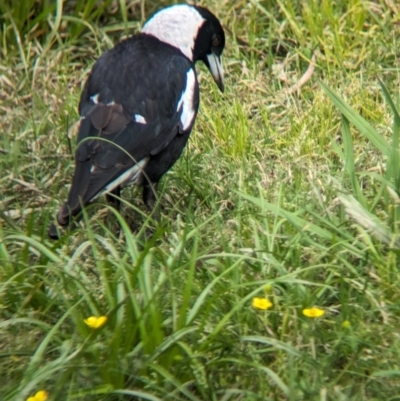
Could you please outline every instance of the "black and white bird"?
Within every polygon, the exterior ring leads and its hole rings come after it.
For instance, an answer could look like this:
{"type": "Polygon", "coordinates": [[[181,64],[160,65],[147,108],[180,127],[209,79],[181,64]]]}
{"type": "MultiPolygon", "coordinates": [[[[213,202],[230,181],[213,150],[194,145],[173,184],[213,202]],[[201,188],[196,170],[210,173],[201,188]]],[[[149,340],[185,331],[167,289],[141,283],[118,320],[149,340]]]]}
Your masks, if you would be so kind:
{"type": "MultiPolygon", "coordinates": [[[[207,66],[220,90],[224,90],[221,56],[225,45],[224,31],[218,19],[208,10],[202,7],[181,4],[168,7],[157,12],[146,22],[140,33],[121,42],[101,56],[94,65],[84,87],[79,106],[80,119],[78,135],[78,145],[75,155],[75,170],[67,201],[62,206],[57,215],[58,226],[67,227],[73,218],[87,205],[103,194],[113,194],[119,197],[121,188],[131,184],[143,186],[143,200],[150,210],[155,206],[157,185],[160,179],[178,159],[187,142],[197,114],[199,105],[199,88],[195,66],[196,61],[201,60],[207,66]]],[[[49,237],[58,239],[58,230],[53,223],[49,229],[49,237]]],[[[108,195],[109,200],[117,198],[108,195]]]]}

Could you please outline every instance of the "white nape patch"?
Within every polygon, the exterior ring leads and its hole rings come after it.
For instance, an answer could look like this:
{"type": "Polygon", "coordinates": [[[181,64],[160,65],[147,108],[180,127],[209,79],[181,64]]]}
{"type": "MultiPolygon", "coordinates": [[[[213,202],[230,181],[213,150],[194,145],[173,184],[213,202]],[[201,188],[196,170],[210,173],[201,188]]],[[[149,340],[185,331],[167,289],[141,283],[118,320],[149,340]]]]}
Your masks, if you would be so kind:
{"type": "Polygon", "coordinates": [[[135,114],[134,116],[135,122],[142,124],[147,124],[147,122],[145,118],[141,115],[139,114],[135,114]]]}
{"type": "Polygon", "coordinates": [[[143,159],[122,174],[109,184],[100,192],[98,194],[91,198],[89,202],[93,201],[101,195],[110,192],[119,186],[126,186],[131,184],[135,184],[140,176],[149,159],[148,157],[143,159]]]}
{"type": "Polygon", "coordinates": [[[202,26],[205,20],[196,9],[188,5],[181,4],[166,8],[155,14],[143,27],[142,32],[156,37],[161,41],[169,44],[180,49],[182,53],[192,61],[193,61],[193,55],[194,43],[198,33],[199,28],[202,26]]]}
{"type": "Polygon", "coordinates": [[[96,94],[90,97],[90,98],[93,102],[94,104],[98,104],[98,102],[99,94],[96,94]]]}
{"type": "Polygon", "coordinates": [[[177,107],[177,111],[182,110],[180,118],[181,124],[183,129],[186,130],[191,124],[195,115],[194,101],[194,97],[196,81],[196,76],[194,70],[190,69],[187,73],[187,77],[186,86],[178,103],[177,107]]]}

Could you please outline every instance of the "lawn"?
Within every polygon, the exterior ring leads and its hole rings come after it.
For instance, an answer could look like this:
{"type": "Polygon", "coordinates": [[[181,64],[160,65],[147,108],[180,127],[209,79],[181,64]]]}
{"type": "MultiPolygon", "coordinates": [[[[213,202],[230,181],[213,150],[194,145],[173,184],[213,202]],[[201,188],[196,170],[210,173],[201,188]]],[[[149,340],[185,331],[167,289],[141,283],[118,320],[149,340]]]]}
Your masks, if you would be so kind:
{"type": "Polygon", "coordinates": [[[155,222],[143,206],[140,191],[132,186],[121,193],[124,201],[120,214],[108,206],[104,198],[87,208],[78,228],[53,241],[47,237],[47,228],[67,194],[74,167],[73,152],[76,146],[74,127],[81,88],[96,58],[116,42],[138,31],[146,17],[171,1],[3,0],[0,6],[1,31],[0,96],[0,400],[25,400],[44,389],[50,401],[149,400],[233,401],[400,400],[400,40],[400,7],[394,0],[276,0],[205,0],[198,3],[212,9],[226,28],[225,93],[221,94],[204,66],[197,65],[201,90],[201,108],[186,151],[160,184],[161,222],[155,222]],[[84,323],[89,316],[107,317],[97,329],[84,323]],[[306,316],[314,306],[320,317],[306,316]]]}

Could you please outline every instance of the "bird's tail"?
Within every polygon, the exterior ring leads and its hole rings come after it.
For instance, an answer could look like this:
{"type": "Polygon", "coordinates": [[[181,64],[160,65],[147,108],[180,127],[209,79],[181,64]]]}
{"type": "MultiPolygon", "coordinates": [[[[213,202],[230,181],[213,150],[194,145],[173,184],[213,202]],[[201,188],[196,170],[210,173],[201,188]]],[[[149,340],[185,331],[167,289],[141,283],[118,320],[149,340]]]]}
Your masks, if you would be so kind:
{"type": "MultiPolygon", "coordinates": [[[[77,163],[74,174],[67,201],[62,205],[57,214],[57,221],[60,226],[64,228],[68,227],[74,217],[79,214],[83,207],[84,207],[89,203],[85,195],[90,179],[90,172],[91,164],[90,160],[83,162],[76,161],[77,163]]],[[[56,226],[53,222],[48,231],[50,238],[57,239],[58,237],[58,231],[56,226]]]]}

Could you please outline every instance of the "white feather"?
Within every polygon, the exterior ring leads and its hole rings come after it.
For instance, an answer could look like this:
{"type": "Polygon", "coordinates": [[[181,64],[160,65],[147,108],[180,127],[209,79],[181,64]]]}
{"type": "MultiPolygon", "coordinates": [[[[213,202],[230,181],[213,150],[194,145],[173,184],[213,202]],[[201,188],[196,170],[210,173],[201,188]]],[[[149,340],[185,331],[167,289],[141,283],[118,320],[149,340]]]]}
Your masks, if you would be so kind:
{"type": "Polygon", "coordinates": [[[135,184],[140,176],[149,159],[148,157],[143,159],[126,171],[109,184],[99,193],[92,198],[91,198],[90,202],[94,201],[98,197],[103,194],[113,191],[116,187],[121,186],[126,186],[131,184],[135,184]]]}
{"type": "Polygon", "coordinates": [[[98,104],[98,102],[99,94],[96,94],[90,97],[90,98],[93,102],[94,104],[98,104]]]}
{"type": "Polygon", "coordinates": [[[142,32],[156,37],[161,41],[169,44],[180,49],[183,54],[191,60],[193,61],[193,55],[194,43],[198,33],[199,28],[202,26],[205,20],[196,9],[188,5],[181,4],[166,8],[155,14],[143,27],[142,32]]]}
{"type": "Polygon", "coordinates": [[[195,115],[194,98],[195,89],[196,83],[196,76],[194,70],[190,69],[187,74],[186,86],[178,103],[177,107],[177,111],[182,110],[180,119],[182,127],[185,131],[191,124],[195,115]]]}
{"type": "Polygon", "coordinates": [[[147,124],[147,122],[145,118],[144,116],[143,118],[143,116],[139,114],[135,114],[134,116],[135,122],[142,124],[147,124]]]}

